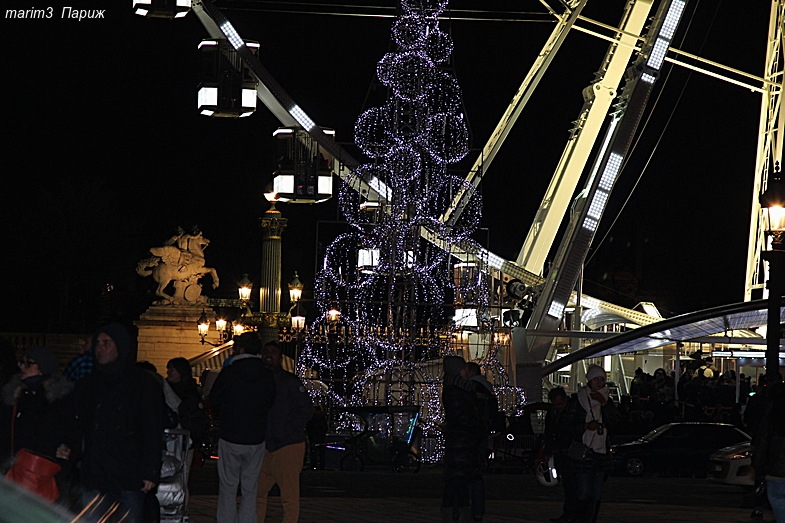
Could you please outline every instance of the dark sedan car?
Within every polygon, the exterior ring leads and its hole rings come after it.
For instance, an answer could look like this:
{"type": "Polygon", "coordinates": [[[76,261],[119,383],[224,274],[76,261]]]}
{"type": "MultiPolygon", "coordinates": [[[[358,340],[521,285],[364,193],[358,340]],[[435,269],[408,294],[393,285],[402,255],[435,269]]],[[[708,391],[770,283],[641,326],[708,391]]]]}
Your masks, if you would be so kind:
{"type": "Polygon", "coordinates": [[[709,456],[718,449],[742,442],[751,440],[750,436],[733,425],[718,423],[685,422],[665,424],[655,429],[639,439],[631,442],[612,446],[611,451],[614,473],[639,476],[645,473],[663,473],[675,475],[705,475],[709,462],[709,456]]]}

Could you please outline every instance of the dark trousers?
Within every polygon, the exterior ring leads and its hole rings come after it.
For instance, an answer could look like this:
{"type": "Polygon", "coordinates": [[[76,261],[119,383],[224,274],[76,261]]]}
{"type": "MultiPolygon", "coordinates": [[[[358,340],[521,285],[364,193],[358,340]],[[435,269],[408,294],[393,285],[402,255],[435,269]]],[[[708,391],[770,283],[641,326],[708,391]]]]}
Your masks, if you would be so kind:
{"type": "Polygon", "coordinates": [[[83,518],[86,523],[97,523],[105,520],[106,514],[126,515],[126,519],[122,519],[123,523],[144,523],[145,501],[146,494],[140,490],[136,491],[121,491],[115,494],[104,493],[96,490],[85,490],[82,495],[83,504],[85,508],[83,518]]]}
{"type": "Polygon", "coordinates": [[[562,516],[569,518],[575,517],[578,509],[578,488],[576,472],[570,459],[566,456],[564,452],[558,452],[554,454],[554,463],[564,494],[564,498],[562,512],[562,516]]]}

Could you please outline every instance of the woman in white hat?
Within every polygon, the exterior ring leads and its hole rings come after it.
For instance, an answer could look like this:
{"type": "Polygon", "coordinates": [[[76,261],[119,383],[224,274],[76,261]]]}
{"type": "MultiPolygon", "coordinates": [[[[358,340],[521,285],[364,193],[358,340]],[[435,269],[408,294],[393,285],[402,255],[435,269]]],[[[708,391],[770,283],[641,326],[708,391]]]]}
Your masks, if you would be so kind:
{"type": "Polygon", "coordinates": [[[575,475],[578,504],[578,514],[572,523],[594,523],[598,516],[603,484],[610,469],[610,455],[608,451],[607,427],[613,425],[617,418],[616,408],[609,396],[609,390],[606,383],[606,372],[601,366],[593,364],[589,366],[586,373],[587,385],[579,389],[570,404],[569,418],[574,429],[574,439],[571,449],[576,452],[568,452],[568,457],[575,475]]]}

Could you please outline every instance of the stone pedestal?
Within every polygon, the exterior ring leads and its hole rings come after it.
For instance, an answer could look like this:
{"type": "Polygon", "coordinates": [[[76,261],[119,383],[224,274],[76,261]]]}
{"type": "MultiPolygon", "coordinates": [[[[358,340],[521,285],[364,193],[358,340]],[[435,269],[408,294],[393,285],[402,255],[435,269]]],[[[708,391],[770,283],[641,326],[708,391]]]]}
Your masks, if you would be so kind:
{"type": "MultiPolygon", "coordinates": [[[[155,365],[160,375],[166,376],[166,362],[175,357],[182,357],[189,359],[204,353],[213,348],[209,345],[200,343],[197,328],[198,321],[203,309],[202,305],[194,306],[153,305],[134,322],[138,328],[138,361],[149,361],[155,365]]],[[[218,334],[213,327],[206,339],[216,344],[218,340],[218,334]]],[[[205,307],[208,317],[212,317],[213,313],[211,308],[205,307]]]]}

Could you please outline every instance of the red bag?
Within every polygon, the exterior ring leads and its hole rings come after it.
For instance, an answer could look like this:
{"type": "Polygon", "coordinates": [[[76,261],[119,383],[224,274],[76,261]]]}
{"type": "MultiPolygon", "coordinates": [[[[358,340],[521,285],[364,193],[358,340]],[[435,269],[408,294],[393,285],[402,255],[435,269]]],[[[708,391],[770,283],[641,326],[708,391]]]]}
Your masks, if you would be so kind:
{"type": "Polygon", "coordinates": [[[16,454],[12,466],[6,474],[7,478],[29,490],[36,493],[48,501],[53,502],[59,498],[59,491],[54,477],[61,469],[60,465],[40,455],[26,449],[20,449],[16,454]]]}

